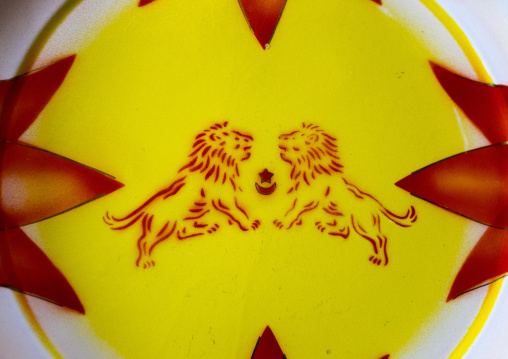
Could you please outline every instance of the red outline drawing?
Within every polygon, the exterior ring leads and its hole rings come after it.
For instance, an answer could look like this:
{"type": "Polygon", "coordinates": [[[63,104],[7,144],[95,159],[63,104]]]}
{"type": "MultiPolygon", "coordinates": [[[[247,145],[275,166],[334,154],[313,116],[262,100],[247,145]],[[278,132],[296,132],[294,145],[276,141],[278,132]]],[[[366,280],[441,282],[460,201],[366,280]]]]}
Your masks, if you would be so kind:
{"type": "Polygon", "coordinates": [[[343,167],[338,156],[337,145],[337,140],[328,134],[318,126],[311,124],[307,125],[303,124],[302,128],[280,136],[279,146],[281,159],[292,166],[290,177],[293,184],[287,193],[292,196],[291,207],[285,213],[282,219],[277,219],[273,222],[278,229],[290,229],[303,223],[303,217],[309,213],[321,210],[319,218],[315,225],[320,232],[346,239],[350,234],[351,227],[354,232],[371,243],[373,247],[373,254],[369,257],[369,261],[376,265],[388,265],[387,242],[389,238],[381,232],[381,218],[385,217],[391,222],[402,227],[410,227],[417,219],[416,210],[411,206],[405,215],[397,215],[382,205],[377,199],[346,180],[342,175],[343,167]],[[330,180],[316,190],[315,182],[324,176],[329,176],[330,180]],[[352,203],[354,208],[341,204],[346,196],[355,199],[352,203]]]}
{"type": "Polygon", "coordinates": [[[211,212],[222,213],[229,224],[236,224],[241,231],[256,230],[260,224],[260,220],[251,220],[246,210],[238,202],[236,193],[242,190],[236,183],[240,175],[239,163],[250,159],[250,151],[253,138],[240,132],[227,129],[227,122],[215,124],[197,135],[187,162],[178,172],[177,178],[166,188],[156,193],[135,210],[122,217],[116,217],[106,213],[103,220],[114,230],[124,230],[138,224],[141,233],[137,241],[138,253],[136,265],[145,268],[155,265],[152,255],[154,248],[159,244],[172,236],[181,240],[214,233],[219,229],[220,224],[206,220],[211,212]],[[178,201],[178,195],[181,191],[196,194],[192,204],[187,207],[178,201]],[[182,217],[171,218],[170,214],[183,207],[182,217]],[[234,195],[228,198],[223,192],[225,188],[230,186],[234,195]],[[197,187],[187,184],[197,177],[198,181],[197,187]]]}

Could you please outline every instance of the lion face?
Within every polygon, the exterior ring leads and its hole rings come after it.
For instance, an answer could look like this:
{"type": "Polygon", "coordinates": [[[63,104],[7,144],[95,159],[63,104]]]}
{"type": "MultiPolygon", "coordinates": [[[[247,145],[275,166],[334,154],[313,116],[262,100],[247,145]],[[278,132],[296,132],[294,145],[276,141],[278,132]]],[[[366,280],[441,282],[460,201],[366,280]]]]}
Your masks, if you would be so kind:
{"type": "Polygon", "coordinates": [[[211,140],[216,142],[221,149],[224,149],[224,152],[231,155],[235,159],[238,161],[244,161],[250,158],[251,154],[250,149],[253,138],[238,131],[232,130],[234,131],[222,131],[215,133],[210,134],[211,140]]]}
{"type": "Polygon", "coordinates": [[[337,147],[337,140],[322,130],[319,126],[311,124],[307,125],[303,124],[302,128],[280,136],[279,137],[280,158],[294,167],[290,177],[296,180],[301,175],[307,184],[310,178],[315,179],[317,175],[337,173],[341,173],[342,166],[339,162],[337,147]],[[298,167],[298,171],[294,170],[298,167]]]}
{"type": "Polygon", "coordinates": [[[319,139],[319,135],[316,133],[303,130],[297,130],[290,133],[279,136],[279,147],[281,151],[280,153],[281,159],[293,165],[296,163],[301,163],[308,156],[308,151],[312,145],[316,143],[319,139]]]}
{"type": "Polygon", "coordinates": [[[216,157],[224,162],[228,158],[234,159],[237,162],[244,161],[250,158],[251,154],[250,150],[253,139],[252,137],[235,130],[228,130],[224,127],[222,128],[212,129],[207,136],[212,147],[210,157],[216,157]]]}
{"type": "Polygon", "coordinates": [[[250,150],[253,139],[252,137],[235,130],[230,130],[227,128],[228,122],[221,123],[223,124],[218,123],[206,129],[201,133],[196,136],[189,162],[180,171],[187,169],[192,172],[197,171],[204,172],[210,168],[210,173],[206,172],[207,178],[215,171],[215,179],[219,180],[220,169],[233,168],[238,176],[238,163],[249,159],[251,154],[250,150]]]}

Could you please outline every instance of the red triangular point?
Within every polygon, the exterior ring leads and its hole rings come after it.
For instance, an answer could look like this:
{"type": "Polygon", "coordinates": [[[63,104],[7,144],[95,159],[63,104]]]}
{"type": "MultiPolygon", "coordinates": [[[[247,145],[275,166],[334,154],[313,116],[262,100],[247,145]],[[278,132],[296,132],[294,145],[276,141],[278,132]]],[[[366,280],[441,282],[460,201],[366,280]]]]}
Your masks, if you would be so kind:
{"type": "Polygon", "coordinates": [[[138,4],[138,7],[142,7],[151,3],[155,1],[156,0],[140,0],[138,4]]]}
{"type": "Polygon", "coordinates": [[[286,358],[275,337],[272,331],[268,325],[264,331],[261,337],[259,338],[253,353],[251,359],[284,359],[286,358]]]}
{"type": "Polygon", "coordinates": [[[397,186],[420,198],[483,224],[498,228],[508,228],[508,144],[499,144],[485,147],[467,152],[448,158],[417,171],[396,183],[397,186]]]}
{"type": "Polygon", "coordinates": [[[452,300],[464,293],[480,287],[486,282],[492,281],[508,272],[508,231],[503,229],[489,228],[481,238],[468,256],[457,275],[450,291],[447,301],[452,300]]]}
{"type": "Polygon", "coordinates": [[[14,141],[18,139],[31,124],[35,121],[37,117],[51,99],[64,80],[75,59],[76,55],[72,55],[41,69],[8,80],[0,81],[0,138],[14,141]]]}
{"type": "Polygon", "coordinates": [[[478,82],[458,75],[443,67],[435,63],[430,62],[431,67],[437,79],[452,100],[458,105],[471,121],[485,136],[492,144],[500,143],[508,140],[508,86],[478,82]]]}
{"type": "Polygon", "coordinates": [[[99,197],[111,193],[124,185],[103,173],[63,157],[44,150],[19,144],[11,143],[0,140],[0,182],[1,186],[0,207],[0,218],[4,216],[9,219],[8,223],[0,223],[0,229],[22,226],[40,221],[65,212],[99,197]]]}
{"type": "Polygon", "coordinates": [[[238,0],[240,5],[249,25],[258,41],[264,50],[268,48],[277,26],[285,6],[287,0],[238,0]]]}
{"type": "Polygon", "coordinates": [[[14,289],[26,294],[32,295],[71,309],[83,314],[85,313],[84,308],[75,292],[67,280],[38,246],[30,240],[26,234],[20,229],[14,229],[0,231],[0,285],[14,289]]]}

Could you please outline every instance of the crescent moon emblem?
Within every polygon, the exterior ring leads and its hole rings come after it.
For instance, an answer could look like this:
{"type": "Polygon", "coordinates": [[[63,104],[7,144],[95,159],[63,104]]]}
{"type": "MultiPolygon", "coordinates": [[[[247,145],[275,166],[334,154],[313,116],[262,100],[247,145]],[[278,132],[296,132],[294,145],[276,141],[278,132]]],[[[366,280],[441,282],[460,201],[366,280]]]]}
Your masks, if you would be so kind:
{"type": "Polygon", "coordinates": [[[260,186],[256,181],[255,185],[256,189],[260,194],[265,195],[269,195],[273,193],[275,191],[276,187],[276,183],[275,183],[269,187],[264,187],[260,186]]]}

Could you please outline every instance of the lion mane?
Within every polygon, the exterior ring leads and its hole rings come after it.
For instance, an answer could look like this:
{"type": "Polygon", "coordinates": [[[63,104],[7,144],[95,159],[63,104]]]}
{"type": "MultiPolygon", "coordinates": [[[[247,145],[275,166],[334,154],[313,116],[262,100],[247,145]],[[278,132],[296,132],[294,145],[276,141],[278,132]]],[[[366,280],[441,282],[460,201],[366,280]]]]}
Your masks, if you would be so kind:
{"type": "Polygon", "coordinates": [[[210,180],[224,184],[229,181],[236,190],[235,179],[240,176],[239,167],[239,162],[250,159],[250,145],[244,145],[253,141],[253,137],[241,133],[237,131],[226,131],[228,121],[222,124],[218,123],[206,129],[195,137],[195,141],[192,147],[192,151],[189,155],[190,159],[178,172],[190,173],[194,172],[203,173],[205,182],[210,180]],[[228,148],[227,143],[230,138],[234,138],[234,144],[228,148]]]}
{"type": "Polygon", "coordinates": [[[278,147],[282,150],[281,155],[282,160],[288,163],[292,166],[290,177],[295,184],[290,191],[297,190],[301,181],[303,181],[310,186],[310,180],[315,180],[317,176],[324,174],[329,175],[333,173],[342,173],[343,165],[339,163],[337,139],[328,134],[318,126],[311,124],[307,125],[303,124],[303,128],[280,136],[281,143],[278,147]],[[287,156],[288,151],[292,152],[293,156],[287,156]]]}
{"type": "Polygon", "coordinates": [[[228,122],[214,124],[196,136],[186,163],[177,173],[177,178],[167,187],[159,191],[134,210],[122,217],[116,217],[106,213],[103,219],[113,230],[125,230],[138,224],[140,235],[137,240],[138,255],[136,265],[145,268],[155,265],[152,255],[154,248],[162,242],[173,236],[181,240],[216,232],[220,226],[216,221],[210,221],[208,217],[213,213],[217,213],[231,225],[235,225],[243,231],[258,229],[259,220],[250,221],[247,211],[239,204],[236,193],[242,190],[237,183],[240,173],[239,164],[249,159],[253,138],[236,130],[228,130],[228,122]],[[177,196],[182,191],[188,191],[194,199],[188,206],[178,201],[177,196]]]}
{"type": "Polygon", "coordinates": [[[337,139],[324,131],[318,125],[310,124],[303,124],[302,128],[279,136],[280,157],[292,167],[290,172],[291,186],[287,193],[291,196],[291,205],[281,218],[274,221],[275,226],[280,229],[290,229],[294,226],[302,225],[304,217],[308,217],[312,212],[316,217],[315,226],[321,233],[348,238],[352,230],[361,237],[369,241],[373,247],[373,253],[368,260],[375,265],[388,265],[387,236],[381,232],[381,218],[386,217],[390,222],[402,227],[410,227],[417,219],[416,212],[412,205],[404,215],[398,215],[386,208],[373,196],[361,190],[356,186],[345,179],[343,175],[343,166],[338,155],[337,139]]]}

